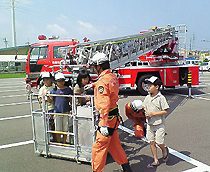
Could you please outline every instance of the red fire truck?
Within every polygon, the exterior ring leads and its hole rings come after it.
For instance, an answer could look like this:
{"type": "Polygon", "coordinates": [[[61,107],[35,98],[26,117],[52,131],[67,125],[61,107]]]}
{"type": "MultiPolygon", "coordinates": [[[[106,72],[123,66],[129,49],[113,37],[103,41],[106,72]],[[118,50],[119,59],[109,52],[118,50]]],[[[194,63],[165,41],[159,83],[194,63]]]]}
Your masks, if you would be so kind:
{"type": "Polygon", "coordinates": [[[27,78],[35,81],[33,83],[35,86],[37,78],[42,71],[52,71],[52,67],[54,72],[60,70],[68,77],[72,77],[71,73],[78,69],[78,66],[87,66],[88,62],[97,51],[106,53],[110,60],[111,69],[119,76],[120,88],[137,88],[141,95],[147,95],[147,89],[144,80],[152,75],[160,78],[164,87],[173,87],[188,84],[188,74],[190,73],[192,77],[191,85],[199,85],[199,66],[194,66],[179,64],[180,58],[177,49],[178,41],[177,32],[174,27],[168,26],[164,28],[158,28],[156,27],[148,31],[141,32],[138,34],[117,38],[81,43],[74,41],[59,41],[55,40],[48,41],[46,40],[37,44],[32,45],[31,49],[28,55],[27,65],[26,68],[27,78]]]}
{"type": "MultiPolygon", "coordinates": [[[[29,52],[27,57],[26,68],[26,80],[30,80],[32,82],[30,82],[32,86],[37,86],[37,80],[39,77],[41,72],[47,71],[48,72],[52,72],[52,67],[55,65],[59,65],[64,58],[63,55],[65,53],[62,53],[60,48],[62,47],[66,47],[66,46],[78,44],[77,40],[73,39],[69,40],[49,39],[51,40],[44,39],[46,40],[40,40],[38,43],[32,44],[29,52]]],[[[58,66],[55,70],[59,70],[58,66]]]]}
{"type": "Polygon", "coordinates": [[[119,75],[120,88],[130,88],[132,89],[137,88],[141,95],[147,95],[147,85],[144,84],[144,80],[149,77],[152,76],[156,76],[160,78],[164,87],[173,88],[176,86],[181,86],[185,84],[188,84],[188,73],[191,73],[193,77],[192,78],[191,84],[194,85],[198,85],[199,83],[199,67],[197,66],[182,65],[162,66],[151,66],[150,62],[142,61],[133,61],[126,64],[125,67],[122,67],[117,70],[117,72],[119,75]]]}

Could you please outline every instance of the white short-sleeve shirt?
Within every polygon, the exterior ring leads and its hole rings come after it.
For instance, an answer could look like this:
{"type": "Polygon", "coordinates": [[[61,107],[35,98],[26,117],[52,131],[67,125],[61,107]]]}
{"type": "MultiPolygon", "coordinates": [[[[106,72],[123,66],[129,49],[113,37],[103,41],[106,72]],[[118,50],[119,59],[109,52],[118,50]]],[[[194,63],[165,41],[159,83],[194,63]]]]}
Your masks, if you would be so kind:
{"type": "MultiPolygon", "coordinates": [[[[46,94],[51,92],[49,91],[52,91],[55,87],[55,86],[53,83],[52,86],[48,87],[47,87],[44,85],[40,88],[39,93],[39,97],[43,98],[41,97],[45,95],[46,95],[46,94]]],[[[47,102],[47,106],[48,110],[53,110],[54,108],[54,103],[51,103],[47,102]]]]}
{"type": "MultiPolygon", "coordinates": [[[[159,92],[158,93],[156,96],[152,97],[150,94],[146,96],[144,101],[143,104],[147,111],[154,112],[159,112],[165,110],[166,110],[170,107],[169,106],[164,96],[159,92]]],[[[160,115],[162,116],[152,116],[151,118],[147,119],[147,123],[150,125],[158,125],[162,123],[165,124],[165,116],[163,115],[164,116],[160,115]]]]}

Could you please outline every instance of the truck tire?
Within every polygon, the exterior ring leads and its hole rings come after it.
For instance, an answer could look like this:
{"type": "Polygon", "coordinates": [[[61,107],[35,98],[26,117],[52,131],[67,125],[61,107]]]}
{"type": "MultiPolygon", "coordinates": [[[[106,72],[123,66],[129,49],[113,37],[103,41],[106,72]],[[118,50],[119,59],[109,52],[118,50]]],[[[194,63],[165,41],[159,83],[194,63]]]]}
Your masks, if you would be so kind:
{"type": "Polygon", "coordinates": [[[137,83],[137,88],[138,90],[141,95],[146,96],[148,93],[147,85],[145,84],[144,83],[145,79],[149,78],[153,75],[144,75],[140,77],[137,83]]]}

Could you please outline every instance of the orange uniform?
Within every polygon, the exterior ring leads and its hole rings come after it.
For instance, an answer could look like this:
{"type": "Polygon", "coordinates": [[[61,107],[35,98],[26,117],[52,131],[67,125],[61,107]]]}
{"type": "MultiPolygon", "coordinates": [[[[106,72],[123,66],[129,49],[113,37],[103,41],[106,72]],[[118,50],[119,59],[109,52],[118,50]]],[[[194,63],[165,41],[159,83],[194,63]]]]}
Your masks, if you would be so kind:
{"type": "Polygon", "coordinates": [[[144,135],[144,125],[146,121],[146,119],[142,112],[143,111],[140,111],[137,113],[133,111],[130,105],[130,103],[127,103],[125,107],[125,113],[128,118],[134,122],[135,131],[134,135],[135,133],[135,137],[142,138],[144,135]]]}
{"type": "MultiPolygon", "coordinates": [[[[93,84],[94,86],[95,106],[98,111],[99,111],[100,115],[99,127],[100,126],[106,126],[110,128],[114,128],[117,129],[119,125],[120,121],[120,117],[115,114],[117,116],[109,116],[110,111],[115,108],[117,107],[118,96],[119,88],[119,83],[118,79],[115,74],[111,73],[110,69],[105,69],[100,75],[97,81],[93,84]]],[[[97,133],[97,137],[92,149],[92,165],[93,171],[99,172],[103,171],[106,162],[107,152],[109,151],[115,161],[120,165],[124,164],[129,162],[128,161],[125,152],[122,147],[120,141],[119,137],[118,130],[114,130],[113,135],[105,136],[103,136],[98,130],[97,133]]]]}

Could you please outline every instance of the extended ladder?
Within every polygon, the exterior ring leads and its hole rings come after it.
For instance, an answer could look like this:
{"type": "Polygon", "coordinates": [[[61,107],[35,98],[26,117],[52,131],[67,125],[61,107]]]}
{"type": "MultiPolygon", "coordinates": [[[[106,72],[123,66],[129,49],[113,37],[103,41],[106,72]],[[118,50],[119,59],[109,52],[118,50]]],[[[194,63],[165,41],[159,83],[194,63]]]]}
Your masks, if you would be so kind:
{"type": "Polygon", "coordinates": [[[108,55],[110,62],[111,70],[119,67],[149,52],[155,50],[164,45],[175,39],[176,33],[175,27],[171,27],[170,25],[164,28],[156,28],[146,32],[128,36],[110,39],[81,43],[76,45],[63,48],[60,48],[60,52],[63,53],[64,61],[61,63],[69,64],[70,59],[75,61],[76,65],[86,65],[92,57],[96,52],[103,52],[108,55]]]}

